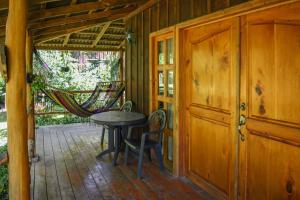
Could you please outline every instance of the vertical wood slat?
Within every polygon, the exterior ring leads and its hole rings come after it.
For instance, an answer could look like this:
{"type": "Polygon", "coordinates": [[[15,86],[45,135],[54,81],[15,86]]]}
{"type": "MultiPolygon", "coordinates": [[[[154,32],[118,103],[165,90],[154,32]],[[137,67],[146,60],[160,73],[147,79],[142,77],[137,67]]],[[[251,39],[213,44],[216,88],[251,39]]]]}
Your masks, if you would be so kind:
{"type": "MultiPolygon", "coordinates": [[[[125,71],[126,81],[126,99],[130,99],[131,101],[131,58],[132,60],[131,53],[131,46],[132,44],[128,41],[126,41],[126,67],[125,71]]],[[[127,30],[129,32],[131,32],[131,21],[133,20],[128,20],[126,24],[127,30]]]]}
{"type": "Polygon", "coordinates": [[[28,9],[28,1],[24,0],[9,0],[9,10],[6,29],[6,44],[8,51],[8,78],[9,78],[6,89],[7,93],[7,115],[8,137],[9,165],[9,199],[13,200],[24,199],[30,199],[30,179],[27,138],[27,124],[26,101],[26,60],[25,56],[26,36],[26,32],[28,9]]]}
{"type": "Polygon", "coordinates": [[[168,0],[168,26],[172,26],[172,25],[176,24],[177,20],[176,15],[177,11],[176,13],[176,1],[178,0],[168,0]]]}
{"type": "Polygon", "coordinates": [[[198,17],[204,15],[208,13],[207,6],[207,2],[209,1],[205,0],[193,0],[193,7],[191,8],[193,11],[193,16],[192,16],[193,18],[198,17]]]}
{"type": "Polygon", "coordinates": [[[192,14],[191,9],[191,1],[193,0],[180,0],[178,1],[179,3],[178,7],[179,11],[179,21],[177,22],[181,22],[189,19],[193,16],[190,15],[192,14]]]}
{"type": "Polygon", "coordinates": [[[156,5],[152,7],[151,10],[151,30],[149,31],[154,32],[158,30],[158,5],[156,5]]]}
{"type": "Polygon", "coordinates": [[[149,42],[150,24],[150,10],[146,10],[143,14],[143,57],[143,62],[144,70],[143,72],[144,80],[143,84],[144,96],[143,112],[147,114],[149,114],[149,71],[149,42]]]}
{"type": "Polygon", "coordinates": [[[137,39],[138,41],[137,34],[138,31],[137,26],[137,17],[136,15],[133,19],[132,24],[132,29],[134,30],[133,35],[134,33],[134,42],[132,42],[132,48],[131,52],[132,54],[131,58],[132,60],[132,64],[131,69],[132,67],[131,74],[131,79],[132,95],[131,93],[132,100],[136,105],[136,107],[134,108],[138,109],[138,96],[137,79],[137,72],[138,74],[137,67],[137,52],[138,50],[136,44],[137,46],[137,39]]]}
{"type": "Polygon", "coordinates": [[[167,0],[162,0],[161,2],[160,0],[159,7],[159,29],[160,29],[164,28],[168,26],[168,15],[167,0]]]}
{"type": "Polygon", "coordinates": [[[143,61],[143,50],[144,52],[143,45],[143,13],[139,13],[141,14],[137,15],[137,27],[141,27],[138,29],[137,36],[137,44],[138,48],[137,57],[137,89],[138,99],[137,103],[138,105],[138,109],[141,113],[143,110],[143,104],[144,92],[143,87],[144,79],[143,72],[144,68],[143,61]]]}

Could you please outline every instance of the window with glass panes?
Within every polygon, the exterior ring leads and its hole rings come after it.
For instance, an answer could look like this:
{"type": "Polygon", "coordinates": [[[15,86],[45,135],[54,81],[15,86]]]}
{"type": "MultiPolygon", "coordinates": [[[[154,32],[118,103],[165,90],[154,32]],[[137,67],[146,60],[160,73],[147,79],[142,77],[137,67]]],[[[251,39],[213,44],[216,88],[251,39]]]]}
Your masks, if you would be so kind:
{"type": "Polygon", "coordinates": [[[165,109],[167,116],[167,123],[166,127],[164,131],[163,146],[163,152],[164,162],[168,169],[172,170],[173,164],[173,134],[174,114],[175,92],[175,69],[174,36],[174,32],[169,33],[157,36],[152,39],[154,47],[153,49],[154,51],[152,54],[152,76],[154,76],[154,84],[152,87],[152,96],[152,109],[165,109]]]}

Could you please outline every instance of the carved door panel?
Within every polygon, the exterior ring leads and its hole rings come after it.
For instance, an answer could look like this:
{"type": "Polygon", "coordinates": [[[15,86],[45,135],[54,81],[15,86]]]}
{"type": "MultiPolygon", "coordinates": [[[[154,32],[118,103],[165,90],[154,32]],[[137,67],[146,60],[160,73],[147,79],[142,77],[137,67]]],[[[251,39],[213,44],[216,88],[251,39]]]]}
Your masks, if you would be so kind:
{"type": "Polygon", "coordinates": [[[187,176],[205,190],[221,199],[232,199],[234,194],[234,185],[236,173],[237,143],[237,115],[238,83],[239,77],[238,72],[239,65],[238,61],[239,55],[239,33],[238,29],[239,25],[238,18],[208,25],[196,27],[183,31],[183,48],[184,72],[185,90],[181,100],[185,102],[184,125],[186,137],[186,172],[187,176]]]}
{"type": "Polygon", "coordinates": [[[285,199],[300,199],[300,11],[300,3],[283,6],[252,14],[244,17],[242,21],[242,50],[241,103],[244,103],[240,114],[246,117],[246,124],[242,128],[241,133],[245,140],[240,142],[239,191],[239,199],[251,199],[255,200],[260,199],[268,200],[285,199]]]}

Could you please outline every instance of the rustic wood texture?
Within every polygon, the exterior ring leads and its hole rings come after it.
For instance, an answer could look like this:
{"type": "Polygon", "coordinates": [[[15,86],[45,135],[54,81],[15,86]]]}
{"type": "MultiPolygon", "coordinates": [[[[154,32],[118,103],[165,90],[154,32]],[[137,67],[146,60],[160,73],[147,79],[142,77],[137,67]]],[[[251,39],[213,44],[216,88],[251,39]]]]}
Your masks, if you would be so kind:
{"type": "MultiPolygon", "coordinates": [[[[77,48],[81,50],[107,51],[112,50],[119,50],[122,43],[125,37],[123,18],[131,15],[137,12],[141,9],[145,9],[145,6],[150,6],[156,1],[148,0],[118,0],[120,1],[110,0],[101,1],[95,0],[83,0],[79,1],[71,0],[49,0],[45,1],[30,1],[28,21],[28,28],[33,38],[33,42],[37,48],[39,47],[52,49],[56,48],[62,50],[72,50],[77,48]],[[92,34],[88,37],[83,37],[73,34],[88,29],[105,25],[105,23],[111,23],[106,33],[119,33],[123,36],[118,38],[112,37],[104,37],[100,40],[92,34]],[[92,45],[95,43],[100,45],[92,45]]],[[[6,31],[6,25],[8,9],[6,8],[8,2],[3,2],[0,6],[0,43],[3,44],[5,39],[6,31]]],[[[96,34],[100,34],[99,30],[96,34]]]]}
{"type": "Polygon", "coordinates": [[[173,165],[174,156],[169,149],[169,142],[172,140],[173,143],[173,134],[176,130],[175,126],[176,122],[177,113],[174,112],[176,101],[176,88],[177,90],[175,79],[176,72],[175,53],[175,29],[176,28],[172,27],[160,33],[151,34],[150,38],[150,42],[152,43],[150,55],[150,59],[151,59],[149,72],[150,86],[150,91],[147,93],[150,95],[151,103],[149,108],[151,112],[157,109],[162,108],[166,111],[167,115],[167,125],[164,130],[163,149],[163,158],[165,166],[171,171],[177,171],[177,166],[173,165]],[[164,78],[163,82],[164,90],[163,94],[158,94],[159,82],[158,72],[162,73],[164,78]],[[173,91],[172,95],[168,94],[169,83],[168,73],[172,71],[173,73],[173,91]],[[163,43],[163,51],[161,52],[164,58],[164,62],[160,63],[159,58],[159,49],[158,44],[163,43]],[[174,121],[170,122],[169,109],[173,110],[173,120],[174,121]],[[168,49],[168,41],[173,45],[173,49],[168,49]],[[169,57],[172,54],[173,56],[170,60],[169,57]],[[164,105],[159,105],[158,101],[159,102],[164,105]],[[169,124],[173,124],[172,128],[169,124]]]}
{"type": "Polygon", "coordinates": [[[185,108],[179,111],[184,115],[184,134],[186,139],[185,144],[186,168],[187,176],[220,199],[233,199],[234,193],[235,167],[237,162],[236,158],[237,146],[237,136],[236,132],[237,122],[237,102],[238,86],[237,88],[238,77],[236,71],[239,65],[237,61],[239,57],[238,43],[239,39],[237,36],[239,24],[237,19],[229,20],[211,24],[206,26],[200,26],[184,30],[183,35],[184,41],[180,47],[183,51],[183,58],[185,65],[181,68],[179,73],[183,76],[185,95],[180,97],[180,101],[183,102],[185,108]]]}
{"type": "Polygon", "coordinates": [[[27,140],[28,136],[26,105],[26,60],[25,56],[26,38],[26,31],[28,8],[28,1],[24,0],[9,0],[9,9],[10,11],[8,15],[7,30],[6,44],[8,51],[8,68],[9,66],[8,75],[9,79],[6,86],[7,97],[6,101],[7,115],[8,145],[9,161],[9,199],[14,200],[23,199],[25,200],[30,198],[30,193],[29,186],[30,182],[29,167],[27,140]]]}
{"type": "Polygon", "coordinates": [[[245,135],[245,142],[240,142],[240,165],[239,170],[240,178],[239,199],[298,199],[300,195],[299,184],[295,184],[300,181],[300,163],[298,158],[300,154],[300,142],[299,138],[300,128],[299,101],[300,91],[299,78],[300,48],[299,44],[300,40],[300,15],[299,11],[300,7],[300,2],[293,4],[282,6],[251,14],[244,16],[242,22],[242,51],[241,102],[245,102],[247,106],[245,110],[240,112],[247,118],[246,124],[243,128],[241,133],[245,135]]]}
{"type": "MultiPolygon", "coordinates": [[[[29,154],[29,158],[31,159],[35,154],[35,126],[34,107],[34,100],[32,90],[31,83],[27,83],[26,89],[27,91],[26,97],[27,95],[26,103],[27,101],[27,108],[28,126],[29,154]]],[[[32,37],[27,30],[26,41],[26,71],[27,77],[32,75],[33,67],[33,42],[32,37]]]]}
{"type": "Polygon", "coordinates": [[[150,84],[148,79],[144,78],[144,86],[140,85],[140,82],[136,80],[136,77],[142,77],[144,72],[149,72],[149,67],[148,56],[141,56],[138,54],[149,55],[149,48],[144,48],[148,46],[150,33],[154,32],[190,19],[205,15],[218,10],[221,10],[232,5],[235,5],[239,3],[245,2],[248,0],[236,1],[231,0],[232,4],[230,4],[225,0],[218,1],[219,3],[210,2],[210,0],[188,0],[190,1],[182,0],[162,0],[153,5],[153,6],[134,16],[127,19],[126,30],[132,32],[135,38],[135,42],[127,42],[126,47],[126,58],[127,62],[126,69],[126,73],[127,85],[131,85],[126,90],[127,98],[134,101],[137,110],[147,113],[149,113],[149,98],[143,98],[143,100],[137,99],[142,96],[146,97],[149,93],[149,86],[150,84]],[[142,50],[140,43],[146,44],[142,50]],[[209,5],[214,5],[212,10],[209,5]],[[139,26],[135,25],[138,22],[139,26]],[[142,59],[144,61],[138,61],[142,59]]]}
{"type": "Polygon", "coordinates": [[[95,157],[104,147],[100,147],[100,134],[102,131],[102,127],[88,124],[73,124],[69,125],[47,126],[38,128],[36,135],[37,145],[37,152],[41,157],[41,161],[32,165],[32,184],[33,194],[32,199],[105,199],[109,200],[116,199],[179,199],[213,199],[186,180],[172,178],[167,172],[160,172],[159,168],[154,163],[144,162],[144,179],[140,180],[136,178],[136,169],[137,171],[136,159],[129,160],[130,164],[127,166],[123,166],[123,155],[121,155],[118,166],[112,168],[111,161],[112,157],[108,155],[98,161],[95,157]]]}

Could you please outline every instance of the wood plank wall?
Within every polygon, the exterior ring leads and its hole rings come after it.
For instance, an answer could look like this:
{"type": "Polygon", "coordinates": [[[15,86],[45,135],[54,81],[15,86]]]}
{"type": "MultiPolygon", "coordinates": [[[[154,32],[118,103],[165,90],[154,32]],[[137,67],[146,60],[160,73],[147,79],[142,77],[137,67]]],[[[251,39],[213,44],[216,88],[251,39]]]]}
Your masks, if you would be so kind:
{"type": "Polygon", "coordinates": [[[125,69],[127,86],[126,93],[126,99],[134,101],[134,110],[146,113],[148,115],[149,111],[149,34],[151,33],[187,20],[211,13],[222,9],[242,3],[248,0],[161,0],[159,3],[131,18],[126,21],[126,32],[133,32],[134,40],[130,43],[126,41],[126,71],[125,69]]]}

